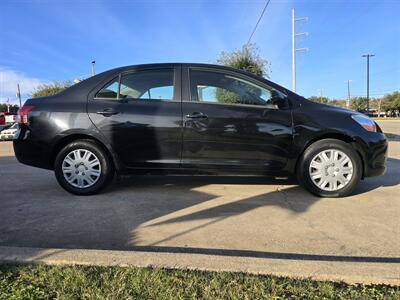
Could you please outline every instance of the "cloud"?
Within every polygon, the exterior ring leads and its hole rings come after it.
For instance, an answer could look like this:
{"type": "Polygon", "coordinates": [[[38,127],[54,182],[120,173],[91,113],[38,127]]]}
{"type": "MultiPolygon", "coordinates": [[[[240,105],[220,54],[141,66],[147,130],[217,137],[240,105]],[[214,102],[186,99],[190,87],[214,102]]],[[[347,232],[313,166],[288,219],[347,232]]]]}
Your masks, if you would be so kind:
{"type": "Polygon", "coordinates": [[[0,102],[4,102],[8,98],[10,98],[10,102],[16,102],[16,94],[17,84],[20,83],[21,94],[23,98],[28,96],[28,94],[35,90],[39,85],[47,83],[47,81],[38,78],[30,77],[25,74],[11,69],[5,68],[0,68],[0,102]]]}

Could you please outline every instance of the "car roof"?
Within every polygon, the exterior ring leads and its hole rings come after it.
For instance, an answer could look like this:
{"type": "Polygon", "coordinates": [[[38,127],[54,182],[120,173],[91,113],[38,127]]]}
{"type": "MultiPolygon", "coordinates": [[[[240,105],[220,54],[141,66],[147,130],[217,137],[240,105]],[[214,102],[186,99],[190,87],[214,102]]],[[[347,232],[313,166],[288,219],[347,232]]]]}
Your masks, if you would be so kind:
{"type": "Polygon", "coordinates": [[[64,90],[56,95],[62,96],[71,93],[81,93],[82,97],[101,83],[110,79],[110,76],[114,76],[118,73],[120,73],[137,69],[164,68],[180,66],[185,67],[193,67],[206,68],[218,70],[223,70],[233,72],[247,76],[259,81],[262,81],[271,87],[279,89],[287,94],[293,94],[292,92],[285,88],[271,81],[264,77],[258,76],[252,73],[243,70],[221,65],[201,63],[186,63],[172,62],[170,63],[162,63],[140,64],[123,66],[107,70],[103,72],[99,73],[94,76],[88,78],[74,85],[69,88],[64,90]]]}
{"type": "Polygon", "coordinates": [[[108,71],[125,71],[133,69],[142,68],[161,68],[178,66],[195,67],[212,68],[216,69],[227,70],[236,72],[240,72],[254,75],[254,74],[238,69],[226,66],[216,64],[196,63],[174,62],[170,63],[157,63],[141,64],[124,66],[115,68],[108,71]]]}
{"type": "Polygon", "coordinates": [[[119,67],[103,72],[103,74],[108,74],[118,72],[122,72],[136,69],[147,68],[163,68],[179,66],[190,67],[206,68],[223,70],[238,73],[260,80],[260,79],[264,81],[269,85],[273,87],[278,88],[284,89],[287,93],[291,93],[289,90],[275,83],[264,77],[256,75],[250,72],[232,67],[215,64],[197,63],[173,62],[169,63],[157,63],[143,64],[131,65],[119,67]]]}

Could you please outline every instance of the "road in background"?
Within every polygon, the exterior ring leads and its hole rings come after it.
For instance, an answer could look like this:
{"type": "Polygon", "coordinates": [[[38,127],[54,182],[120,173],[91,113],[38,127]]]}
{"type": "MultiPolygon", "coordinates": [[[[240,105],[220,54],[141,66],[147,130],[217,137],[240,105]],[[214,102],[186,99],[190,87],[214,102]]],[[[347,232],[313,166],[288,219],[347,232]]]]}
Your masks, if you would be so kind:
{"type": "Polygon", "coordinates": [[[379,120],[377,122],[381,128],[383,132],[392,134],[396,135],[395,139],[398,140],[400,137],[400,120],[379,120]]]}

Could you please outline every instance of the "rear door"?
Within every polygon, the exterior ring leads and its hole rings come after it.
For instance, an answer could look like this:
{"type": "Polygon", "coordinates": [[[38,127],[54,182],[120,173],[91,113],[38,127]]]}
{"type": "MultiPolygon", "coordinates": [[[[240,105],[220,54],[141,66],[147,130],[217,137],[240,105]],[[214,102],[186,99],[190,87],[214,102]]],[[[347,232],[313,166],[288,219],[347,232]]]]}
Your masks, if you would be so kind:
{"type": "Polygon", "coordinates": [[[184,123],[182,166],[189,168],[202,168],[215,169],[221,171],[250,169],[259,171],[264,174],[272,174],[285,168],[290,152],[292,141],[292,123],[291,112],[288,107],[279,108],[271,102],[272,89],[264,84],[246,76],[225,70],[193,67],[184,70],[186,87],[182,104],[184,123]]]}
{"type": "Polygon", "coordinates": [[[95,126],[103,133],[124,165],[131,168],[178,168],[181,160],[182,132],[181,98],[180,87],[180,66],[144,69],[136,69],[118,74],[103,86],[89,95],[88,106],[88,113],[95,126]]]}

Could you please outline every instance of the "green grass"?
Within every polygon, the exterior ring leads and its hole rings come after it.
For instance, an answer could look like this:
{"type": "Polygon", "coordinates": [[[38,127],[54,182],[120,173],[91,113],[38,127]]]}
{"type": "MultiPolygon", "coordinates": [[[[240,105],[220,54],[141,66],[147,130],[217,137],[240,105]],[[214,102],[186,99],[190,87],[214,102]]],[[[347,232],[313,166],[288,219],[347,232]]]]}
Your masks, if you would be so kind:
{"type": "Polygon", "coordinates": [[[190,271],[126,267],[62,266],[30,265],[14,265],[2,264],[0,268],[0,299],[128,299],[288,299],[400,299],[400,287],[394,287],[382,285],[349,285],[342,283],[322,282],[305,279],[292,279],[283,277],[250,275],[241,273],[190,271]]]}

